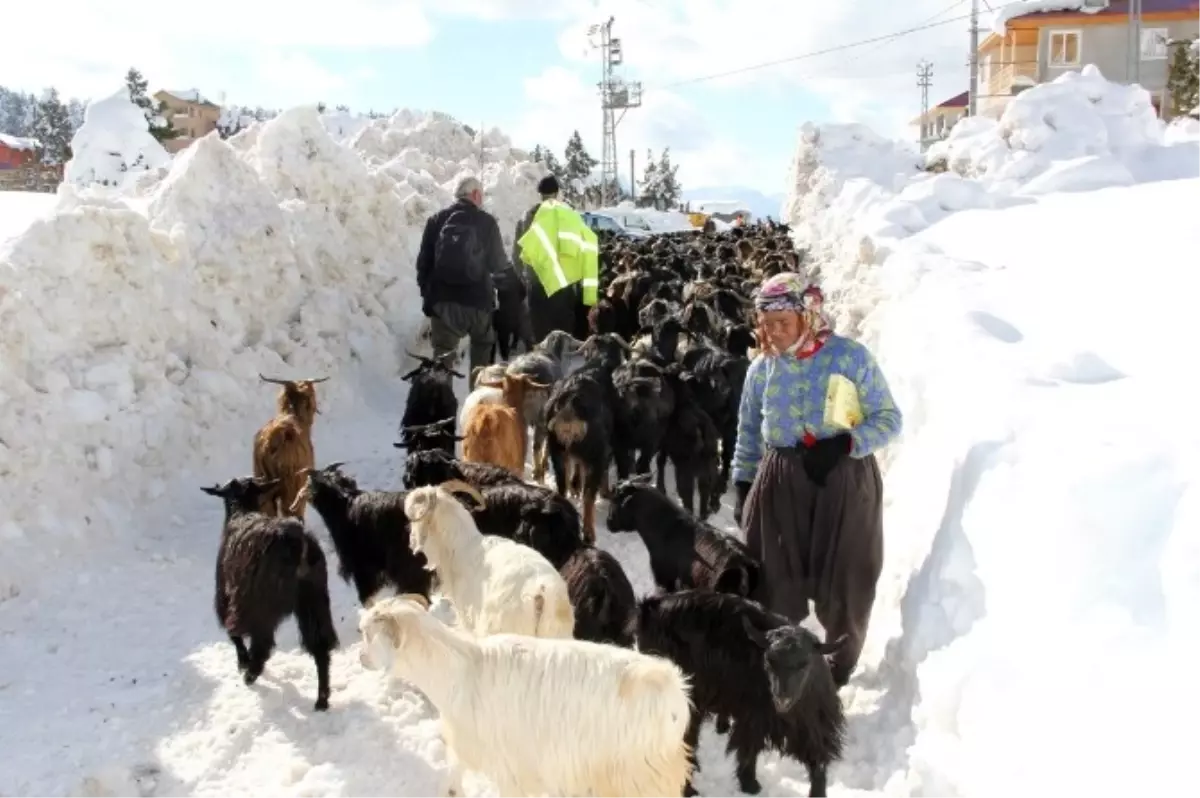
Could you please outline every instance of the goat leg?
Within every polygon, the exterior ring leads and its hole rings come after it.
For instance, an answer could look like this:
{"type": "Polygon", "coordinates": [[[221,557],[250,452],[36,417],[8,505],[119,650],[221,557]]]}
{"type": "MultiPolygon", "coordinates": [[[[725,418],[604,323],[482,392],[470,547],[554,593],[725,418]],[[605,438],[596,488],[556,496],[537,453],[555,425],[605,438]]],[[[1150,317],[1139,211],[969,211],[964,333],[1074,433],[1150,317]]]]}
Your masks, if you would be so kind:
{"type": "Polygon", "coordinates": [[[656,458],[657,472],[655,486],[661,492],[666,493],[665,474],[665,469],[668,456],[665,448],[661,448],[658,452],[656,458]]]}
{"type": "Polygon", "coordinates": [[[547,462],[546,445],[547,431],[544,425],[539,422],[534,424],[533,457],[533,467],[532,472],[533,480],[540,484],[544,480],[547,462]]]}
{"type": "Polygon", "coordinates": [[[250,660],[243,638],[239,635],[235,635],[231,633],[229,637],[235,648],[237,660],[237,666],[239,673],[243,672],[248,668],[250,660]]]}
{"type": "Polygon", "coordinates": [[[827,795],[827,777],[826,766],[822,765],[805,764],[808,772],[810,783],[810,787],[809,794],[810,798],[825,798],[827,795]]]}
{"type": "Polygon", "coordinates": [[[704,715],[693,707],[684,736],[684,742],[688,749],[688,755],[691,766],[688,778],[684,785],[683,796],[694,796],[698,794],[693,785],[692,780],[694,775],[700,768],[697,755],[697,751],[701,726],[704,715]]]}
{"type": "Polygon", "coordinates": [[[695,516],[695,476],[692,472],[691,467],[683,466],[676,462],[676,490],[683,505],[691,515],[695,516]]]}
{"type": "Polygon", "coordinates": [[[262,673],[269,658],[275,646],[275,642],[273,634],[251,634],[251,643],[249,651],[249,661],[248,666],[243,676],[243,681],[248,685],[254,684],[262,673]]]}

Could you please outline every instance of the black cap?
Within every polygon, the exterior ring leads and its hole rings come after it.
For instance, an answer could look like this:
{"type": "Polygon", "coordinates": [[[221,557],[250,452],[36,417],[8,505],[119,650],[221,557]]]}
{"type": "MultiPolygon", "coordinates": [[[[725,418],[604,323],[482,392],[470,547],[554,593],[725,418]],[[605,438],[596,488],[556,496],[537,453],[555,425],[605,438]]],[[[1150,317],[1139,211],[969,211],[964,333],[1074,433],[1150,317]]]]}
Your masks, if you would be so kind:
{"type": "Polygon", "coordinates": [[[537,186],[538,193],[543,196],[549,196],[557,194],[560,188],[557,178],[553,175],[548,175],[540,180],[537,186]]]}

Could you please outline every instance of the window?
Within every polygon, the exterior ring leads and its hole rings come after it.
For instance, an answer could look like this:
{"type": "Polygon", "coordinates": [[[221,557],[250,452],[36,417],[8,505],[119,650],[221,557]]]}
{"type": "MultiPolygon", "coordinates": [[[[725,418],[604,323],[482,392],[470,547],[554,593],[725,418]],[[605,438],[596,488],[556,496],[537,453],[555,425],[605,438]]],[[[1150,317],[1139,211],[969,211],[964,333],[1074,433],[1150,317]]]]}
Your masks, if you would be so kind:
{"type": "Polygon", "coordinates": [[[1049,45],[1049,64],[1054,67],[1071,67],[1080,65],[1080,53],[1081,31],[1051,31],[1049,45]]]}
{"type": "Polygon", "coordinates": [[[1167,44],[1168,40],[1168,28],[1143,28],[1141,32],[1141,40],[1140,51],[1142,60],[1163,60],[1167,58],[1168,52],[1167,44]]]}

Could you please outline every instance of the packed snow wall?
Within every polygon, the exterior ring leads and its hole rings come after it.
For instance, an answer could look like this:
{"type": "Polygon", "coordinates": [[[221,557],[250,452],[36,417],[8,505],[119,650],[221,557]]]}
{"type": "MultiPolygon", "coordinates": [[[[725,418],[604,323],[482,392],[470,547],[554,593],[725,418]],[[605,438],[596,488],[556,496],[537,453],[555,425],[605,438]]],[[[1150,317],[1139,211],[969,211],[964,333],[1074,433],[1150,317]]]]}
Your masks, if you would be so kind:
{"type": "MultiPolygon", "coordinates": [[[[0,596],[9,595],[34,573],[29,560],[66,555],[78,544],[126,537],[138,510],[189,479],[194,487],[249,472],[252,433],[273,414],[275,389],[260,382],[258,374],[290,378],[331,376],[319,394],[324,413],[353,413],[363,379],[395,385],[399,421],[403,350],[415,348],[421,314],[413,267],[427,216],[450,202],[456,182],[468,173],[482,177],[486,208],[496,216],[508,241],[519,218],[535,200],[539,168],[495,130],[479,141],[446,115],[405,111],[361,126],[350,141],[336,142],[314,108],[296,108],[223,142],[215,133],[195,143],[163,167],[144,171],[117,186],[63,184],[55,212],[0,249],[0,536],[0,596]]],[[[132,142],[127,131],[102,127],[100,117],[124,119],[116,113],[92,114],[75,151],[92,152],[85,130],[102,142],[132,142]]],[[[127,163],[137,155],[125,153],[112,159],[127,163]]]]}
{"type": "Polygon", "coordinates": [[[1197,586],[1200,575],[1200,432],[1185,422],[1146,423],[1140,408],[1160,407],[1164,380],[1172,396],[1190,396],[1200,383],[1187,367],[1195,280],[1192,264],[1200,233],[1186,218],[1200,202],[1200,145],[1182,124],[1169,128],[1155,119],[1145,90],[1111,83],[1091,66],[1016,96],[998,122],[967,120],[929,154],[930,173],[907,145],[888,142],[855,126],[806,126],[800,133],[788,206],[798,242],[809,248],[839,329],[858,337],[874,351],[906,418],[903,436],[879,458],[885,475],[885,557],[860,677],[846,700],[873,711],[853,728],[843,775],[847,786],[904,795],[979,795],[1026,789],[1114,794],[1183,785],[1189,779],[1186,731],[1174,725],[1200,709],[1195,680],[1164,676],[1200,654],[1197,586]]]}

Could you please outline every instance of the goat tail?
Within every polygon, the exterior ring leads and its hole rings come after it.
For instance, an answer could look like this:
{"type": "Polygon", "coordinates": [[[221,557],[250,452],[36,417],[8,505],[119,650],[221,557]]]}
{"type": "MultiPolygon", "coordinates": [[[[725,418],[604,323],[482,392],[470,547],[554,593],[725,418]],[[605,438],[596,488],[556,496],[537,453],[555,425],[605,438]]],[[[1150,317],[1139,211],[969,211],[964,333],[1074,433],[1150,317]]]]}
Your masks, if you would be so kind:
{"type": "Polygon", "coordinates": [[[574,613],[566,591],[555,589],[556,585],[547,579],[538,584],[532,597],[534,623],[533,628],[533,636],[543,638],[572,638],[574,634],[574,613]],[[548,602],[551,606],[547,607],[548,602]]]}
{"type": "Polygon", "coordinates": [[[587,435],[588,425],[586,420],[580,419],[573,406],[569,403],[554,414],[547,425],[548,431],[566,448],[582,440],[587,435]]]}

